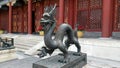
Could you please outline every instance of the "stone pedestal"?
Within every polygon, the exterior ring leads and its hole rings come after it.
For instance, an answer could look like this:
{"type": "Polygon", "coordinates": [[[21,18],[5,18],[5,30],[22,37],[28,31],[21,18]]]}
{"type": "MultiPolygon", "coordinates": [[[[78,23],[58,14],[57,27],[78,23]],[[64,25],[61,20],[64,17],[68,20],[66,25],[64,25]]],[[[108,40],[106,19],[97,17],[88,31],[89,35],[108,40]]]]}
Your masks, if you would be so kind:
{"type": "Polygon", "coordinates": [[[9,61],[7,60],[17,59],[16,55],[15,51],[16,53],[15,49],[9,49],[5,50],[0,50],[0,62],[9,61]]]}
{"type": "Polygon", "coordinates": [[[58,55],[50,57],[50,58],[45,59],[38,61],[34,63],[33,64],[33,68],[81,68],[85,65],[87,64],[87,55],[84,53],[83,52],[81,56],[77,56],[73,55],[73,53],[72,51],[69,55],[69,62],[67,63],[61,63],[57,61],[64,58],[63,57],[63,56],[58,55]]]}

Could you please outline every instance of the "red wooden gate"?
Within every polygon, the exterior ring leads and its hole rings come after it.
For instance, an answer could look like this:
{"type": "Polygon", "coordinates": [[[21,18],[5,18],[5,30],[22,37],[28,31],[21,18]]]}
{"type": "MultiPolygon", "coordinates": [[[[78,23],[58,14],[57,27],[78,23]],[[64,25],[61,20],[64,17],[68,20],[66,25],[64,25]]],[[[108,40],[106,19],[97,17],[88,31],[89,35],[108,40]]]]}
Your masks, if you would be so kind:
{"type": "Polygon", "coordinates": [[[17,12],[18,12],[17,17],[17,22],[18,20],[17,25],[18,27],[17,28],[19,33],[22,33],[23,31],[23,27],[22,29],[23,23],[23,11],[22,7],[18,7],[17,12]]]}
{"type": "Polygon", "coordinates": [[[13,8],[13,15],[12,19],[13,23],[12,24],[12,32],[17,33],[19,32],[20,34],[22,31],[22,17],[23,19],[22,15],[23,17],[22,12],[22,8],[20,7],[17,7],[13,8]]]}
{"type": "Polygon", "coordinates": [[[8,10],[0,10],[0,29],[3,30],[7,30],[8,32],[8,19],[9,21],[8,16],[8,10]]]}
{"type": "Polygon", "coordinates": [[[12,18],[12,32],[17,32],[17,13],[14,8],[12,18]]]}
{"type": "Polygon", "coordinates": [[[26,4],[23,9],[23,31],[24,33],[28,33],[28,6],[26,4]]]}
{"type": "Polygon", "coordinates": [[[102,16],[102,0],[78,0],[78,12],[77,21],[81,27],[82,26],[85,27],[86,30],[89,31],[100,31],[101,29],[101,24],[102,18],[101,20],[102,16]]]}
{"type": "Polygon", "coordinates": [[[40,24],[40,20],[42,16],[43,12],[43,2],[35,2],[37,3],[33,3],[33,7],[32,8],[34,17],[33,15],[33,26],[32,27],[34,32],[37,32],[37,28],[38,28],[40,24]]]}
{"type": "Polygon", "coordinates": [[[120,31],[120,0],[113,0],[115,1],[114,6],[115,11],[114,14],[114,18],[113,31],[120,31]]]}
{"type": "Polygon", "coordinates": [[[23,6],[19,7],[13,7],[12,18],[12,32],[15,33],[27,33],[29,31],[27,30],[28,28],[27,25],[28,27],[27,22],[27,14],[28,16],[27,11],[27,6],[21,7],[23,6]]]}

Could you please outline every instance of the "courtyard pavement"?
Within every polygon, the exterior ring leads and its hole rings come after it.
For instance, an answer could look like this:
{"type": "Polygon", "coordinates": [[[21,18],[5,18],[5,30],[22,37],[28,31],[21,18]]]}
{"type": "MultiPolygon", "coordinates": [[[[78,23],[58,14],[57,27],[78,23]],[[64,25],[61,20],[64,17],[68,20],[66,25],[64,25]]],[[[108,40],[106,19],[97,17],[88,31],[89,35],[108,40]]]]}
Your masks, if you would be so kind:
{"type": "MultiPolygon", "coordinates": [[[[88,58],[87,62],[88,64],[83,68],[120,68],[120,61],[117,61],[105,59],[94,57],[88,56],[87,60],[88,58]]],[[[0,36],[1,37],[10,37],[15,38],[15,42],[16,40],[15,44],[17,44],[24,45],[24,44],[28,46],[27,44],[33,44],[29,46],[35,45],[35,43],[39,43],[39,41],[43,41],[43,36],[35,35],[30,35],[16,34],[3,34],[1,35],[0,36]],[[31,41],[29,43],[24,40],[31,41]]],[[[31,56],[24,54],[24,52],[17,51],[17,53],[16,53],[18,58],[21,59],[27,58],[31,57],[31,56]]],[[[6,67],[7,65],[8,64],[5,62],[1,63],[0,64],[0,68],[1,68],[3,63],[6,63],[6,67]]],[[[114,40],[119,41],[119,39],[115,40],[117,39],[113,39],[114,41],[116,41],[114,40]]],[[[58,53],[54,53],[52,56],[57,54],[58,53]]],[[[44,58],[51,57],[49,55],[46,57],[44,58]]],[[[36,55],[32,57],[37,57],[36,55]]],[[[88,39],[92,39],[94,38],[90,38],[88,39]]],[[[82,39],[81,37],[79,40],[82,39]]]]}

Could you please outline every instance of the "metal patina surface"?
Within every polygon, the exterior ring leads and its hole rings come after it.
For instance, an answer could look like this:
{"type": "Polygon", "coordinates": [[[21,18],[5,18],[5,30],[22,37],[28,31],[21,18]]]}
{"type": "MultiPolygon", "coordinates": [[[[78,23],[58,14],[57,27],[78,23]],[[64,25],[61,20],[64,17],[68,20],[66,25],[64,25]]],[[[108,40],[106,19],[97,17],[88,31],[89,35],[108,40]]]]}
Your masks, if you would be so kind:
{"type": "Polygon", "coordinates": [[[14,45],[14,39],[12,38],[0,38],[0,50],[1,50],[14,49],[15,48],[14,45]]]}
{"type": "Polygon", "coordinates": [[[75,52],[69,52],[69,61],[66,63],[60,63],[59,64],[58,59],[63,59],[63,56],[59,55],[57,55],[50,57],[46,59],[43,59],[34,63],[33,64],[33,68],[81,68],[85,65],[87,64],[87,60],[86,55],[85,53],[82,53],[81,56],[76,56],[72,54],[75,52]]]}
{"type": "Polygon", "coordinates": [[[58,28],[58,29],[55,34],[54,38],[52,38],[54,31],[54,30],[56,26],[56,22],[55,17],[54,19],[56,4],[54,7],[52,6],[45,8],[45,12],[43,13],[43,17],[41,18],[40,23],[41,24],[43,28],[45,33],[44,40],[46,47],[43,47],[41,51],[41,53],[37,54],[41,57],[43,57],[47,55],[47,53],[51,55],[54,51],[56,49],[58,49],[63,52],[64,59],[58,61],[64,63],[68,62],[68,49],[71,44],[75,44],[75,45],[77,48],[77,52],[74,53],[74,55],[79,56],[81,55],[81,49],[80,45],[78,41],[77,35],[76,35],[77,33],[76,32],[77,30],[75,29],[74,31],[72,28],[69,24],[65,24],[65,23],[60,25],[58,28]],[[66,38],[65,43],[63,40],[65,35],[66,37],[67,35],[67,40],[66,38]]]}

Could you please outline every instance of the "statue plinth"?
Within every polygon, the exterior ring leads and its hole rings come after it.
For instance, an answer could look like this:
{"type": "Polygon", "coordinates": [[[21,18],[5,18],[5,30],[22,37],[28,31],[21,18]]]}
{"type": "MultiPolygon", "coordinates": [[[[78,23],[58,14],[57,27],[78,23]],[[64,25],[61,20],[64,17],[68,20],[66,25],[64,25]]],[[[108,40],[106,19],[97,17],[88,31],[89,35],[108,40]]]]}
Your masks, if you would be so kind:
{"type": "Polygon", "coordinates": [[[84,53],[83,52],[81,56],[77,56],[73,55],[73,52],[70,52],[69,55],[69,62],[65,63],[61,63],[57,61],[64,58],[62,57],[64,56],[59,55],[53,56],[49,58],[45,59],[43,59],[34,63],[33,64],[33,68],[81,68],[85,65],[87,64],[87,55],[84,53]]]}

